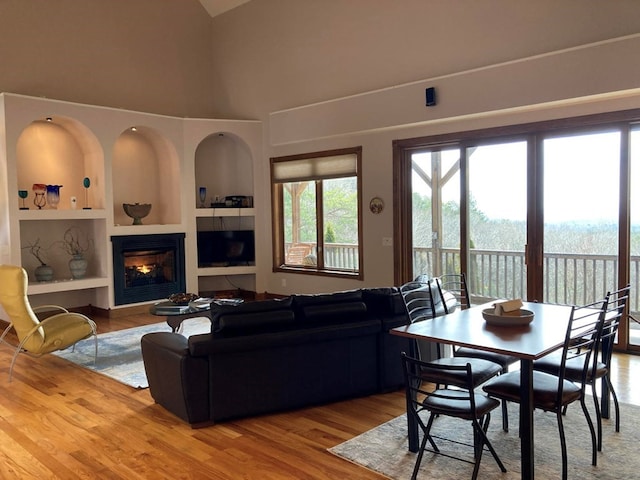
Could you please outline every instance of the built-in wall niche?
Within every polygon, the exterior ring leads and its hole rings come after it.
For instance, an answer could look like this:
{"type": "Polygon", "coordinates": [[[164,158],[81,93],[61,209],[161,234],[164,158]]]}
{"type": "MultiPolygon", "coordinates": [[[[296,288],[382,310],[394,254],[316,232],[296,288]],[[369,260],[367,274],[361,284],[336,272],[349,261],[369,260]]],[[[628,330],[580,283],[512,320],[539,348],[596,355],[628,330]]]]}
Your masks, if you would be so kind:
{"type": "Polygon", "coordinates": [[[210,208],[216,197],[220,200],[227,196],[252,196],[254,191],[253,180],[253,162],[250,150],[246,142],[236,135],[228,132],[220,132],[208,136],[200,142],[195,153],[195,170],[196,188],[194,194],[195,207],[201,207],[200,188],[206,188],[206,194],[205,207],[210,208]]]}
{"type": "MultiPolygon", "coordinates": [[[[24,203],[29,209],[39,209],[34,203],[35,195],[33,191],[33,184],[61,185],[59,202],[56,206],[58,210],[81,209],[87,206],[94,209],[104,209],[104,153],[95,135],[81,123],[71,118],[53,116],[35,120],[23,130],[16,143],[17,190],[26,190],[28,195],[24,203]],[[85,178],[89,179],[89,188],[85,188],[85,178]],[[70,200],[75,197],[75,204],[70,200]]],[[[52,205],[46,203],[41,209],[52,209],[52,205]]]]}
{"type": "Polygon", "coordinates": [[[142,219],[142,223],[148,225],[179,224],[181,220],[180,173],[180,162],[174,145],[153,128],[137,126],[128,129],[121,134],[115,143],[113,151],[112,170],[114,224],[119,225],[131,225],[134,221],[123,211],[123,204],[151,204],[150,213],[142,219]]]}
{"type": "Polygon", "coordinates": [[[69,264],[71,257],[62,247],[61,243],[67,230],[72,228],[83,233],[81,243],[89,246],[83,257],[88,261],[86,277],[106,278],[108,273],[107,258],[104,254],[106,247],[106,219],[96,219],[76,220],[64,219],[62,220],[47,220],[33,221],[25,220],[20,222],[21,260],[21,265],[27,270],[30,282],[35,282],[34,271],[40,264],[37,258],[31,253],[29,245],[39,244],[41,257],[44,262],[54,269],[53,281],[63,281],[72,279],[69,264]]]}

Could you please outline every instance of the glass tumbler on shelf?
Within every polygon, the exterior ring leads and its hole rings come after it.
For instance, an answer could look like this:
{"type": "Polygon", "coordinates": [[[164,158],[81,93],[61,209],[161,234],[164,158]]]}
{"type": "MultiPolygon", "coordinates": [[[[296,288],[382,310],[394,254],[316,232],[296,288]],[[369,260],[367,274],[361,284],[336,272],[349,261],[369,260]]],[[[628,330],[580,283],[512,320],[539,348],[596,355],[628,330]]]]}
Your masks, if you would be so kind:
{"type": "Polygon", "coordinates": [[[200,208],[205,208],[205,204],[207,192],[207,188],[205,187],[199,187],[199,194],[200,204],[200,208]]]}
{"type": "Polygon", "coordinates": [[[26,190],[18,190],[18,194],[19,196],[22,200],[22,206],[18,209],[23,210],[29,210],[29,207],[26,207],[25,204],[25,200],[28,196],[28,191],[26,190]]]}

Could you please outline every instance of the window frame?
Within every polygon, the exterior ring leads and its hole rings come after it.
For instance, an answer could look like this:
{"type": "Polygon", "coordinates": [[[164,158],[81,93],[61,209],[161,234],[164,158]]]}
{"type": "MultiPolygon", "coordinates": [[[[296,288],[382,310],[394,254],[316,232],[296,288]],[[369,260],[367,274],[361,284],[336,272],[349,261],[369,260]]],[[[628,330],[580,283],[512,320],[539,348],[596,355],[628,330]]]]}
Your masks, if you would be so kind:
{"type": "Polygon", "coordinates": [[[362,146],[351,147],[270,158],[270,173],[272,216],[272,248],[273,272],[281,272],[328,276],[362,280],[364,276],[363,261],[363,217],[362,184],[362,146]],[[340,173],[333,176],[326,173],[316,176],[312,174],[307,175],[307,181],[315,182],[316,190],[316,240],[318,261],[318,265],[289,265],[285,264],[286,257],[285,252],[285,234],[284,183],[289,183],[276,179],[276,167],[283,162],[298,162],[306,160],[325,160],[329,157],[351,156],[355,154],[355,175],[347,175],[340,173]],[[357,206],[358,268],[354,270],[343,270],[324,266],[324,217],[323,180],[356,176],[357,200],[357,206]]]}

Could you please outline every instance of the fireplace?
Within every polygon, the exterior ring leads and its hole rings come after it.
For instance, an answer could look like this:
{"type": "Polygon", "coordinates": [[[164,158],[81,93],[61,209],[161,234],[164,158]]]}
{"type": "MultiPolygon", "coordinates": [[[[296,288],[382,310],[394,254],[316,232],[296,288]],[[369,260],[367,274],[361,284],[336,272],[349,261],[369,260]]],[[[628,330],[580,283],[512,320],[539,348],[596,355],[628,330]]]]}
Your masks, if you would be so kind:
{"type": "Polygon", "coordinates": [[[166,234],[112,236],[115,305],[121,305],[163,299],[174,293],[180,293],[185,291],[185,276],[184,233],[166,234]]]}

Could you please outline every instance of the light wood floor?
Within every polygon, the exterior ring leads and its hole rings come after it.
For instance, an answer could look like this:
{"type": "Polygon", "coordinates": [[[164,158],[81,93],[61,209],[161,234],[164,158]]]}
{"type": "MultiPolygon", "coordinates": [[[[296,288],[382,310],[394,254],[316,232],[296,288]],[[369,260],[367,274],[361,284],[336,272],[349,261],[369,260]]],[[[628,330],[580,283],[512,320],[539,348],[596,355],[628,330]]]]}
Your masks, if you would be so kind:
{"type": "MultiPolygon", "coordinates": [[[[291,412],[229,422],[201,429],[193,429],[153,402],[148,390],[136,390],[52,356],[35,359],[22,354],[17,361],[12,382],[8,383],[8,368],[12,352],[5,344],[0,346],[0,478],[5,479],[246,479],[378,479],[382,477],[329,454],[326,449],[353,437],[403,413],[404,399],[402,392],[389,393],[291,412]]],[[[631,373],[640,368],[640,357],[617,354],[614,379],[621,402],[640,404],[640,388],[631,381],[631,373]]],[[[115,319],[96,318],[100,333],[158,321],[158,317],[134,315],[115,319]]]]}

